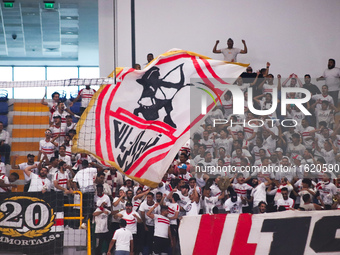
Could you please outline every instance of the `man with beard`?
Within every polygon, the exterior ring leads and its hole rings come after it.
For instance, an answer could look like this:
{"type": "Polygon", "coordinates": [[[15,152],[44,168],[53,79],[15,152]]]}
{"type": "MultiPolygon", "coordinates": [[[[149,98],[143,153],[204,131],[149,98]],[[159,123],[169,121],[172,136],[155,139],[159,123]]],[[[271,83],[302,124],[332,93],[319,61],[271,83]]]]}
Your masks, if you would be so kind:
{"type": "Polygon", "coordinates": [[[51,181],[47,178],[48,170],[46,167],[41,168],[39,172],[39,175],[32,172],[31,170],[38,167],[37,166],[36,164],[29,166],[24,169],[25,174],[31,179],[30,186],[28,190],[28,192],[40,192],[45,193],[46,191],[50,191],[51,187],[51,181]]]}
{"type": "Polygon", "coordinates": [[[336,68],[335,65],[336,63],[334,59],[329,59],[328,62],[328,69],[325,70],[322,76],[316,79],[317,81],[321,80],[325,80],[325,82],[328,87],[329,91],[329,95],[331,95],[333,99],[335,107],[337,107],[338,97],[340,82],[340,70],[337,66],[336,68]]]}

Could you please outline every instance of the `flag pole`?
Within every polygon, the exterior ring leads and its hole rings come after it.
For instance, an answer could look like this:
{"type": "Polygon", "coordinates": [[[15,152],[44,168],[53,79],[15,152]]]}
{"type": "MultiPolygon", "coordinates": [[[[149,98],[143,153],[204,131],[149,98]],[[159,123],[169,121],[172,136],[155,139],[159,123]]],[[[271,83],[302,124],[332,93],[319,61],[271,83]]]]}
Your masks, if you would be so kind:
{"type": "Polygon", "coordinates": [[[131,0],[131,48],[132,62],[132,66],[133,68],[136,63],[135,48],[135,0],[131,0]]]}
{"type": "Polygon", "coordinates": [[[114,69],[113,75],[115,85],[116,83],[116,72],[118,55],[117,46],[117,4],[116,0],[113,0],[113,39],[114,55],[113,64],[114,68],[113,71],[114,69]]]}

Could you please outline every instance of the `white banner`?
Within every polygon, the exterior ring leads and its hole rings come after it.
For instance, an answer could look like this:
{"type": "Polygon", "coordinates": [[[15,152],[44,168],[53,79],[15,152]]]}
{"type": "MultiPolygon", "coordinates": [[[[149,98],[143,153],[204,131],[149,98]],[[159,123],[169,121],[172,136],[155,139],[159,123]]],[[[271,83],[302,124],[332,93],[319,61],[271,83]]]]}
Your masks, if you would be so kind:
{"type": "Polygon", "coordinates": [[[179,232],[182,255],[227,255],[225,254],[238,255],[242,254],[251,255],[261,255],[268,254],[272,255],[297,254],[340,254],[340,210],[333,210],[331,211],[314,211],[310,212],[292,211],[262,214],[225,214],[190,216],[184,217],[180,225],[179,232]]]}

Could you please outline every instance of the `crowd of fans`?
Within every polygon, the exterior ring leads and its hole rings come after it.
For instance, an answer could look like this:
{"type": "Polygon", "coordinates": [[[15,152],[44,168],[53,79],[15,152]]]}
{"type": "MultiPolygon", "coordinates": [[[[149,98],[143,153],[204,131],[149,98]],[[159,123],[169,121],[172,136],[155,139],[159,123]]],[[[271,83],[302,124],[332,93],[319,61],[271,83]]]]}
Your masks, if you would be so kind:
{"type": "MultiPolygon", "coordinates": [[[[311,82],[311,76],[307,73],[302,82],[296,74],[292,74],[281,83],[281,74],[276,77],[269,72],[270,64],[256,73],[249,67],[235,82],[245,93],[245,116],[233,115],[233,97],[230,91],[226,92],[222,101],[222,106],[216,106],[207,116],[203,125],[192,135],[192,139],[183,146],[157,188],[152,189],[125,177],[113,167],[104,167],[96,162],[94,158],[84,153],[75,155],[71,153],[72,139],[76,133],[71,111],[59,99],[59,94],[54,92],[52,103],[41,102],[51,108],[51,126],[45,132],[45,139],[40,141],[39,155],[27,154],[27,162],[16,165],[15,156],[11,167],[23,170],[25,174],[25,192],[64,192],[65,203],[77,203],[79,197],[73,194],[74,189],[83,192],[83,212],[85,219],[81,227],[65,220],[65,226],[86,228],[86,218],[93,218],[96,236],[99,240],[95,254],[111,253],[111,249],[116,245],[116,251],[132,252],[136,254],[166,253],[179,254],[178,227],[183,216],[215,213],[265,213],[289,210],[309,211],[314,210],[327,210],[340,208],[340,173],[338,161],[340,161],[340,122],[335,121],[335,115],[338,111],[338,92],[340,84],[340,69],[335,66],[335,60],[330,59],[327,68],[318,80],[326,80],[321,90],[311,82]],[[313,114],[306,117],[296,105],[287,105],[287,116],[280,116],[280,109],[268,116],[256,116],[248,110],[247,91],[249,87],[253,87],[254,107],[260,110],[271,109],[274,86],[279,90],[283,87],[302,87],[311,92],[313,98],[304,106],[313,114]],[[285,127],[279,124],[285,118],[294,119],[298,124],[285,127]],[[229,121],[225,124],[214,125],[214,119],[224,119],[229,121]],[[265,124],[255,128],[261,118],[265,124]],[[105,248],[104,242],[110,243],[109,249],[105,248]]],[[[225,60],[235,61],[238,53],[244,54],[248,51],[244,40],[244,50],[233,48],[233,39],[228,39],[228,48],[217,50],[217,43],[212,52],[224,54],[225,60]]],[[[3,173],[0,177],[0,192],[9,192],[18,176],[14,175],[6,177],[3,173]]],[[[82,110],[84,110],[95,91],[87,86],[76,99],[82,98],[82,110]]],[[[79,208],[65,209],[65,216],[77,215],[79,208]]],[[[287,98],[302,98],[301,93],[288,93],[287,98]]],[[[150,52],[147,60],[152,62],[153,56],[150,52]]],[[[0,139],[2,129],[0,124],[0,139]]],[[[135,68],[140,69],[138,63],[135,68]]]]}

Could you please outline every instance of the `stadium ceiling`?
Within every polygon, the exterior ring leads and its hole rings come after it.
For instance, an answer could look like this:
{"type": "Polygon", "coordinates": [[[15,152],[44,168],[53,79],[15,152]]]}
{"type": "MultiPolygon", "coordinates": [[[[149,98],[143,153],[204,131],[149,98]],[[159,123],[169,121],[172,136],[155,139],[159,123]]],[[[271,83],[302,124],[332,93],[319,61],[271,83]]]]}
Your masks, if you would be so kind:
{"type": "Polygon", "coordinates": [[[98,65],[98,2],[95,0],[59,0],[55,1],[33,0],[5,0],[0,2],[0,65],[12,65],[45,64],[47,65],[55,62],[58,65],[98,65]],[[92,58],[97,55],[96,59],[92,58]]]}

